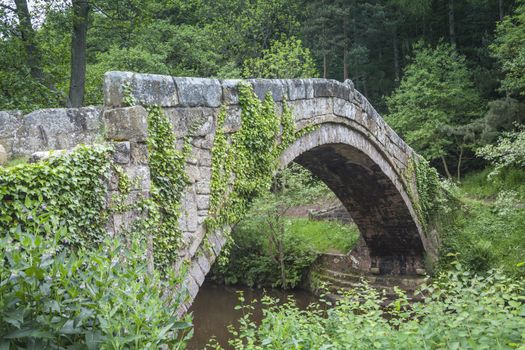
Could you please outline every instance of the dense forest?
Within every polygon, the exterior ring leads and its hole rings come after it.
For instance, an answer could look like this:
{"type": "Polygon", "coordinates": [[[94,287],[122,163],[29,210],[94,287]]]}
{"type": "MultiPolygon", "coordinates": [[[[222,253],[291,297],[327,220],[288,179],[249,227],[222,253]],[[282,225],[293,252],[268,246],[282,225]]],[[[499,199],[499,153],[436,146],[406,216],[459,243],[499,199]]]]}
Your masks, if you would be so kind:
{"type": "Polygon", "coordinates": [[[4,1],[0,3],[1,62],[0,67],[0,109],[20,109],[28,111],[48,107],[101,104],[103,73],[111,69],[177,75],[227,78],[248,77],[286,78],[291,77],[323,77],[341,80],[350,79],[416,150],[433,162],[444,175],[460,177],[462,171],[483,166],[472,156],[475,148],[494,141],[504,131],[511,131],[524,118],[523,91],[525,5],[520,2],[475,0],[453,1],[410,0],[368,1],[342,0],[335,1],[269,0],[181,1],[89,0],[4,1]]]}

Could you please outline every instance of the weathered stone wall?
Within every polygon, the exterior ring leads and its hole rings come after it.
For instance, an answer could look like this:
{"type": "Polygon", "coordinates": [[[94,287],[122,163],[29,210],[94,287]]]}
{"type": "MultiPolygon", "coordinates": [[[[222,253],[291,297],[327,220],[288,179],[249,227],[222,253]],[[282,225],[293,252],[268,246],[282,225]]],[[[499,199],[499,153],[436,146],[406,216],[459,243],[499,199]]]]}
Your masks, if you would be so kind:
{"type": "Polygon", "coordinates": [[[5,150],[8,159],[21,156],[29,156],[35,152],[42,151],[71,148],[79,144],[93,144],[96,140],[103,141],[102,130],[102,107],[85,107],[83,108],[57,109],[48,109],[38,110],[25,115],[20,111],[0,111],[0,144],[5,150]]]}
{"type": "MultiPolygon", "coordinates": [[[[291,107],[297,130],[310,126],[317,126],[310,132],[305,134],[287,149],[280,158],[280,164],[283,168],[293,161],[299,162],[319,176],[334,192],[345,206],[360,229],[370,254],[367,266],[382,273],[409,273],[421,268],[423,253],[432,251],[432,244],[426,240],[412,204],[417,192],[415,181],[408,170],[416,155],[381,118],[366,99],[355,89],[350,81],[344,83],[322,79],[266,80],[246,80],[252,85],[257,96],[262,99],[269,90],[279,110],[284,100],[291,107]]],[[[147,146],[147,110],[142,106],[155,105],[161,106],[171,122],[178,146],[182,147],[184,137],[190,133],[192,149],[186,164],[186,172],[190,180],[182,199],[182,214],[179,222],[184,246],[174,267],[178,268],[183,261],[190,261],[190,272],[185,282],[192,300],[226,240],[222,232],[207,232],[204,223],[209,211],[212,164],[211,154],[216,130],[216,120],[220,108],[225,108],[227,112],[225,128],[228,134],[237,131],[241,125],[241,109],[238,104],[237,80],[225,80],[175,77],[121,72],[108,72],[105,78],[105,109],[103,117],[107,140],[115,143],[117,150],[116,160],[131,177],[141,179],[132,196],[148,196],[150,185],[147,146]],[[129,86],[137,106],[125,107],[125,85],[129,86]]],[[[115,215],[112,220],[110,231],[116,233],[127,227],[131,213],[115,215]]],[[[114,182],[112,190],[117,190],[114,182]]]]}

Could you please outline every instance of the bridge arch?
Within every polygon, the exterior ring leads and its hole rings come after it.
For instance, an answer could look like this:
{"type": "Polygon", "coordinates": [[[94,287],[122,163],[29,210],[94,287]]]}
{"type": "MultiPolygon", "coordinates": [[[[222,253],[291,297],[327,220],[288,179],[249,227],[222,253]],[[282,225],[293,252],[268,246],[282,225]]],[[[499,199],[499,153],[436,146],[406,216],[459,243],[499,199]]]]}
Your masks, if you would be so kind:
{"type": "Polygon", "coordinates": [[[382,274],[413,274],[422,269],[425,250],[421,235],[422,231],[408,195],[402,181],[392,165],[378,149],[362,134],[343,124],[324,123],[311,132],[302,136],[282,153],[279,162],[282,169],[292,162],[300,164],[322,180],[334,193],[348,211],[356,224],[366,244],[370,260],[360,264],[360,268],[366,270],[373,269],[382,274]]]}
{"type": "MultiPolygon", "coordinates": [[[[418,204],[417,185],[413,168],[419,157],[383,120],[366,99],[355,89],[350,80],[344,83],[323,79],[303,79],[281,80],[256,79],[243,81],[251,85],[256,95],[262,100],[267,93],[271,93],[277,109],[282,110],[284,102],[291,108],[296,130],[308,130],[283,151],[279,159],[280,168],[297,161],[326,183],[346,207],[358,226],[370,253],[369,267],[382,274],[411,274],[422,268],[425,253],[435,257],[436,243],[427,238],[415,209],[418,204]]],[[[148,195],[150,187],[147,144],[148,135],[147,124],[148,114],[144,106],[160,106],[168,117],[180,146],[184,137],[192,133],[191,151],[186,166],[189,183],[182,197],[182,212],[179,222],[184,244],[175,268],[184,260],[190,262],[190,272],[185,281],[192,300],[226,241],[225,235],[219,230],[207,233],[205,223],[210,207],[212,167],[212,150],[217,131],[217,120],[221,110],[226,110],[225,132],[231,135],[242,127],[242,111],[239,105],[239,80],[224,80],[197,78],[184,78],[123,72],[108,72],[105,77],[104,93],[105,101],[104,120],[107,140],[116,143],[116,149],[126,149],[131,155],[122,165],[131,177],[140,177],[141,185],[136,191],[138,196],[148,195]],[[128,100],[134,100],[139,105],[127,107],[128,100]]],[[[125,228],[126,217],[115,213],[109,230],[117,233],[125,228]]]]}

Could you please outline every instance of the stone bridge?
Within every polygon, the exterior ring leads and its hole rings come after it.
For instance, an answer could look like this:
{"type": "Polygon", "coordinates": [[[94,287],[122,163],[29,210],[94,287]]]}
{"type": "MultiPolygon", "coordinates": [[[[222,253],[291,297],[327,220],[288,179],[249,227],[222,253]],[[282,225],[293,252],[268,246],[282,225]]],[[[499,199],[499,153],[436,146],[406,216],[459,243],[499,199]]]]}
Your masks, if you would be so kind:
{"type": "MultiPolygon", "coordinates": [[[[284,102],[291,108],[296,130],[311,127],[280,154],[279,164],[282,169],[292,162],[299,163],[324,181],[342,202],[359,228],[366,247],[367,255],[359,264],[359,268],[381,274],[413,274],[422,270],[424,255],[435,256],[436,244],[428,238],[416,213],[417,187],[413,172],[413,163],[419,159],[412,149],[388,126],[363,95],[356,90],[350,80],[343,83],[332,80],[318,79],[268,80],[246,80],[261,100],[268,91],[272,95],[277,109],[282,110],[284,102]]],[[[187,78],[119,72],[108,72],[105,77],[104,123],[107,140],[115,143],[117,151],[115,158],[131,176],[141,178],[136,195],[147,196],[150,188],[147,145],[147,110],[142,106],[159,105],[169,118],[180,147],[191,129],[191,153],[187,160],[186,171],[190,182],[184,192],[179,223],[185,248],[179,253],[180,261],[191,261],[190,272],[185,283],[193,300],[226,240],[222,230],[207,233],[205,223],[210,205],[212,153],[219,110],[225,107],[227,114],[224,131],[232,135],[242,126],[242,116],[237,87],[240,81],[197,78],[187,78]],[[126,107],[126,97],[139,102],[136,106],[126,107]]],[[[112,232],[120,232],[129,222],[128,214],[114,215],[111,227],[112,232]]]]}
{"type": "MultiPolygon", "coordinates": [[[[150,197],[151,183],[148,143],[148,106],[159,106],[169,119],[177,147],[182,148],[189,138],[191,147],[186,159],[185,172],[189,180],[181,199],[181,211],[178,222],[182,247],[174,264],[175,270],[184,262],[189,263],[189,272],[185,281],[192,301],[224,244],[228,227],[206,233],[206,222],[210,208],[212,163],[222,161],[211,157],[217,131],[217,119],[221,110],[227,114],[221,131],[229,140],[243,125],[243,111],[239,103],[239,80],[188,78],[111,71],[105,75],[103,108],[59,109],[37,111],[24,116],[19,112],[0,112],[0,143],[9,155],[28,155],[34,152],[56,148],[69,148],[79,143],[111,142],[115,147],[114,161],[128,174],[133,185],[127,201],[134,202],[150,197]],[[127,106],[134,100],[136,105],[127,106]]],[[[351,81],[341,83],[333,80],[317,79],[269,80],[244,80],[261,100],[270,92],[279,114],[285,104],[291,109],[295,129],[305,131],[279,155],[279,167],[283,168],[292,162],[301,164],[326,183],[344,205],[361,232],[362,240],[352,260],[361,271],[379,274],[414,274],[422,272],[424,257],[436,257],[437,242],[429,232],[424,232],[418,209],[418,192],[414,169],[419,157],[384,121],[365,98],[354,87],[351,81]]],[[[110,216],[108,231],[113,234],[126,232],[137,217],[137,213],[132,210],[110,216]]],[[[110,178],[108,200],[120,192],[114,173],[110,178]]]]}

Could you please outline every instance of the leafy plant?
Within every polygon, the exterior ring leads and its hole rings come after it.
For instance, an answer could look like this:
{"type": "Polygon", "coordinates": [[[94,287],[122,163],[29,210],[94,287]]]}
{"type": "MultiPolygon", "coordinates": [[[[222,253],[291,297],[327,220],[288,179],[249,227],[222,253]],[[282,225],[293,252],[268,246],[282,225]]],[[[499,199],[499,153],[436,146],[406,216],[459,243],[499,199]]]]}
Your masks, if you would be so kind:
{"type": "Polygon", "coordinates": [[[0,282],[0,346],[4,349],[35,348],[48,348],[63,349],[73,347],[87,349],[157,349],[161,346],[181,349],[191,334],[189,317],[180,318],[175,311],[185,295],[172,290],[172,286],[181,283],[181,278],[172,274],[167,280],[161,279],[159,272],[148,272],[143,244],[135,239],[124,245],[117,240],[107,239],[95,250],[81,248],[73,252],[58,244],[66,231],[64,227],[45,239],[42,235],[23,232],[19,230],[0,239],[0,282]]]}
{"type": "Polygon", "coordinates": [[[496,145],[487,145],[477,150],[477,154],[482,157],[491,162],[495,167],[489,176],[495,176],[502,168],[514,167],[521,168],[525,167],[525,127],[521,126],[519,128],[517,131],[505,133],[502,137],[500,137],[496,145]]]}
{"type": "Polygon", "coordinates": [[[523,348],[525,344],[525,310],[524,281],[507,278],[497,271],[492,271],[486,276],[473,275],[465,270],[457,263],[453,271],[441,274],[432,282],[422,288],[420,293],[425,296],[424,301],[409,304],[407,296],[399,289],[397,299],[390,302],[385,309],[382,305],[385,301],[384,297],[375,290],[365,284],[358,288],[344,293],[342,299],[331,308],[325,309],[323,305],[313,304],[306,310],[301,310],[292,302],[280,306],[276,300],[267,297],[262,300],[266,304],[261,324],[253,322],[251,305],[240,306],[246,312],[237,329],[233,328],[230,344],[235,349],[412,349],[496,349],[523,348]]]}
{"type": "Polygon", "coordinates": [[[294,37],[288,38],[284,35],[280,40],[276,40],[272,42],[269,49],[263,50],[260,57],[247,59],[243,65],[243,76],[246,78],[307,78],[316,77],[318,74],[313,58],[308,48],[303,47],[301,40],[294,37]]]}

